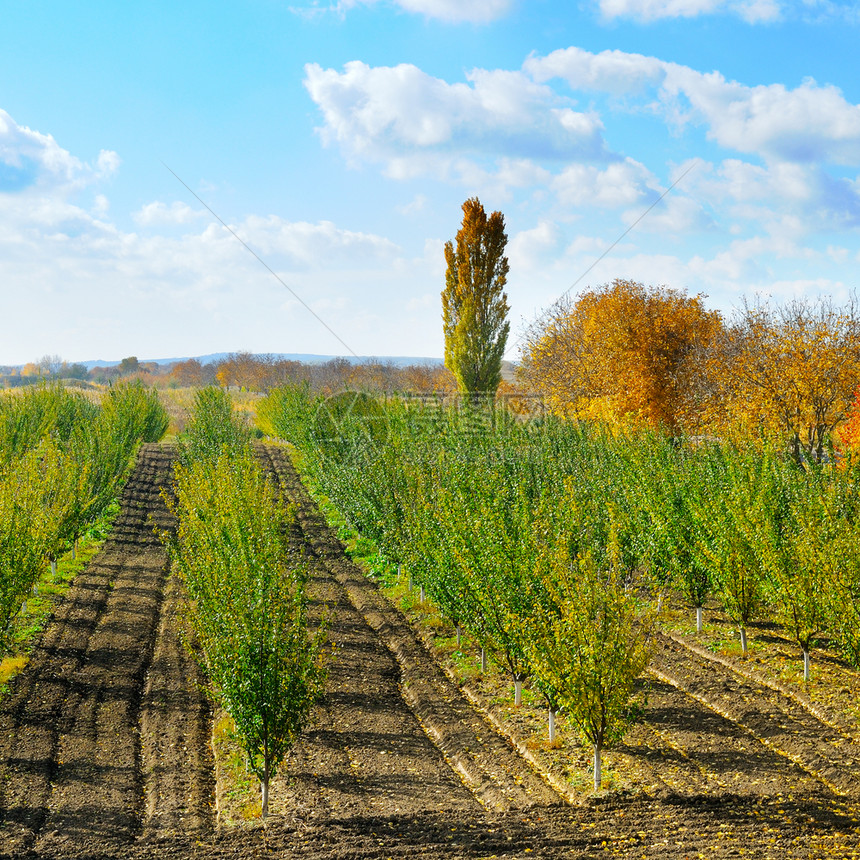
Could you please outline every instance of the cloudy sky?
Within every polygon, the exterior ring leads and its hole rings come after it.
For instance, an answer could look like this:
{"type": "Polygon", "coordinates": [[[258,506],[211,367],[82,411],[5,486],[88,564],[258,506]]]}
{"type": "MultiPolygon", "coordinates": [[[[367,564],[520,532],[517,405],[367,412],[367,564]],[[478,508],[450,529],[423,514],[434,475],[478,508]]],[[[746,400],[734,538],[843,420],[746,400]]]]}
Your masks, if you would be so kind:
{"type": "Polygon", "coordinates": [[[171,357],[237,350],[334,354],[441,356],[442,244],[457,232],[463,200],[477,194],[488,210],[501,209],[507,221],[512,336],[509,357],[516,358],[516,333],[555,297],[622,277],[704,293],[710,306],[729,312],[745,297],[764,292],[778,300],[827,292],[840,300],[860,284],[860,16],[857,3],[840,0],[257,0],[127,3],[14,0],[3,5],[0,70],[0,363],[18,364],[56,353],[68,360],[171,357]]]}

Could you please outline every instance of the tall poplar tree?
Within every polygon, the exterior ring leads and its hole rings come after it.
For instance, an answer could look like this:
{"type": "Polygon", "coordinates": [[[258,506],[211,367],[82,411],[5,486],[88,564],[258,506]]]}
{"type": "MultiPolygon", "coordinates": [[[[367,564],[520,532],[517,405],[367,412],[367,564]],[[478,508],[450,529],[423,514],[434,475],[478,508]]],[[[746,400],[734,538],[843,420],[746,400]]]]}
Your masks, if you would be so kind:
{"type": "Polygon", "coordinates": [[[504,252],[507,241],[503,214],[496,210],[488,218],[479,199],[474,197],[465,201],[462,207],[464,215],[462,225],[453,242],[447,242],[444,249],[447,266],[445,288],[442,293],[445,364],[454,375],[462,392],[475,401],[482,395],[493,396],[501,380],[501,364],[510,327],[507,317],[509,308],[504,288],[510,265],[504,252]]]}

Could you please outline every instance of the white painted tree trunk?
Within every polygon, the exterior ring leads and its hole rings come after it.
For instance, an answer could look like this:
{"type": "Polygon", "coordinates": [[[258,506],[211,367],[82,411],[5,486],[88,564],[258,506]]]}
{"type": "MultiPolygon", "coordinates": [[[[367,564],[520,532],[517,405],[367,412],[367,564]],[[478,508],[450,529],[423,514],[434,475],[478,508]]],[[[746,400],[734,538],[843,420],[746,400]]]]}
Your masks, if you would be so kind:
{"type": "Polygon", "coordinates": [[[602,769],[601,752],[600,748],[595,745],[593,748],[594,757],[593,772],[594,792],[600,791],[602,780],[602,769]]]}
{"type": "Polygon", "coordinates": [[[50,561],[50,566],[52,578],[56,578],[57,572],[57,560],[52,558],[50,561]]]}
{"type": "Polygon", "coordinates": [[[77,538],[76,538],[73,543],[71,551],[71,556],[72,560],[75,560],[77,556],[77,548],[78,542],[77,538]]]}
{"type": "Polygon", "coordinates": [[[462,632],[461,628],[458,624],[456,627],[456,643],[458,650],[461,646],[462,642],[462,632]]]}
{"type": "Polygon", "coordinates": [[[696,627],[697,633],[701,633],[703,628],[703,607],[696,607],[696,627]]]}
{"type": "Polygon", "coordinates": [[[550,708],[548,712],[548,728],[549,740],[551,743],[555,742],[556,736],[556,713],[554,709],[550,708]]]}
{"type": "Polygon", "coordinates": [[[265,819],[268,815],[269,799],[269,788],[268,781],[264,779],[260,782],[261,788],[261,817],[265,819]]]}
{"type": "Polygon", "coordinates": [[[741,626],[740,631],[740,635],[742,651],[743,656],[748,656],[748,651],[747,634],[745,628],[741,626]]]}
{"type": "Polygon", "coordinates": [[[810,679],[810,654],[808,649],[804,649],[803,652],[804,674],[804,681],[808,682],[810,679]]]}
{"type": "Polygon", "coordinates": [[[423,604],[425,601],[425,589],[423,585],[420,587],[419,598],[419,602],[423,604]]]}
{"type": "Polygon", "coordinates": [[[517,677],[514,681],[514,705],[518,707],[522,704],[522,680],[517,677]]]}

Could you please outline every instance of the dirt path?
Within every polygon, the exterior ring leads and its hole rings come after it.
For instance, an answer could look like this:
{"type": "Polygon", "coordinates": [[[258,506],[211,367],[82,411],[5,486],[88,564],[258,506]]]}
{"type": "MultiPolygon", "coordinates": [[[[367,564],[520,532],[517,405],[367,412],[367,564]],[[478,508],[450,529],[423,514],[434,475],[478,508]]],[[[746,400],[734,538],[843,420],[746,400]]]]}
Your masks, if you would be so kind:
{"type": "MultiPolygon", "coordinates": [[[[122,845],[144,832],[160,830],[162,821],[174,823],[188,796],[173,789],[172,776],[178,769],[186,771],[188,781],[201,781],[205,790],[207,769],[198,739],[190,749],[178,746],[202,718],[201,701],[183,671],[164,664],[163,655],[176,633],[161,617],[166,605],[162,595],[168,559],[152,527],[170,522],[160,493],[169,476],[173,450],[167,447],[143,446],[121,499],[121,511],[106,545],[75,581],[56,610],[25,671],[14,680],[10,694],[0,702],[0,845],[5,852],[30,849],[45,855],[88,844],[122,845]],[[167,691],[183,689],[182,708],[172,707],[170,716],[157,725],[154,705],[167,691]],[[151,799],[161,796],[159,817],[145,815],[160,805],[151,799]],[[146,730],[141,738],[141,720],[146,730]]],[[[195,824],[209,816],[200,796],[193,800],[195,824]]]]}

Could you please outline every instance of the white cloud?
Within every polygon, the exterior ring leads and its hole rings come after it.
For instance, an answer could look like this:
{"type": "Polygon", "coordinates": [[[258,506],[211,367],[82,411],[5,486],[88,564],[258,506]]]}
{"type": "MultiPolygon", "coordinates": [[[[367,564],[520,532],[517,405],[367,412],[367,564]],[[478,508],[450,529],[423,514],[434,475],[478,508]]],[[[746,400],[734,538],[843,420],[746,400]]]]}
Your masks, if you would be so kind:
{"type": "Polygon", "coordinates": [[[512,0],[396,0],[397,5],[407,11],[422,14],[430,18],[437,18],[445,21],[456,22],[488,23],[502,17],[508,13],[513,5],[512,0]]]}
{"type": "Polygon", "coordinates": [[[649,86],[654,87],[661,85],[666,76],[666,63],[656,58],[617,50],[609,50],[594,54],[577,47],[555,50],[546,56],[532,55],[523,64],[523,70],[540,83],[555,77],[564,79],[572,89],[592,90],[616,95],[640,92],[649,86]]]}
{"type": "Polygon", "coordinates": [[[713,218],[705,211],[700,203],[689,197],[676,194],[668,194],[643,216],[642,208],[627,210],[623,215],[624,222],[631,225],[635,223],[635,229],[639,232],[668,235],[682,235],[694,231],[711,231],[715,226],[713,218]]]}
{"type": "Polygon", "coordinates": [[[629,206],[641,201],[650,195],[656,198],[657,185],[656,178],[641,164],[629,158],[621,162],[610,164],[604,168],[585,164],[574,164],[566,168],[552,180],[552,187],[563,204],[579,207],[592,206],[603,208],[616,208],[629,206]]]}
{"type": "Polygon", "coordinates": [[[427,74],[414,65],[404,64],[394,67],[371,67],[355,60],[345,65],[343,72],[310,64],[305,67],[305,86],[323,114],[322,139],[327,143],[337,142],[351,158],[386,162],[388,175],[403,178],[431,172],[451,176],[464,171],[463,158],[474,164],[490,158],[508,159],[509,164],[542,160],[607,159],[600,119],[595,114],[578,112],[561,102],[551,89],[534,81],[520,71],[474,70],[467,76],[468,83],[450,83],[427,74]]]}
{"type": "Polygon", "coordinates": [[[768,22],[776,20],[782,16],[782,6],[779,0],[599,0],[600,11],[605,18],[610,19],[627,17],[646,22],[667,18],[687,18],[710,14],[728,14],[737,15],[750,23],[768,22]]]}
{"type": "Polygon", "coordinates": [[[409,216],[424,211],[428,202],[426,195],[418,193],[409,203],[396,207],[396,209],[400,214],[409,216]]]}
{"type": "Polygon", "coordinates": [[[701,162],[691,176],[690,183],[696,196],[735,217],[765,224],[798,222],[798,236],[813,230],[851,229],[860,226],[860,181],[833,177],[816,165],[778,162],[761,166],[735,159],[727,159],[717,166],[701,162]]]}
{"type": "Polygon", "coordinates": [[[104,217],[108,212],[110,208],[110,203],[107,197],[102,194],[97,194],[94,200],[92,209],[93,213],[96,217],[104,217]]]}
{"type": "MultiPolygon", "coordinates": [[[[513,6],[513,0],[391,0],[392,4],[406,12],[423,15],[427,18],[452,23],[471,23],[484,24],[497,20],[507,14],[513,6]]],[[[343,15],[350,10],[359,6],[367,6],[376,5],[380,0],[339,0],[326,6],[321,6],[315,3],[309,7],[292,7],[292,11],[307,17],[313,17],[324,12],[333,12],[343,15]]]]}
{"type": "Polygon", "coordinates": [[[554,256],[561,241],[561,232],[557,224],[550,220],[544,218],[533,228],[516,233],[508,243],[507,254],[513,269],[527,269],[546,262],[549,257],[554,256]]]}
{"type": "Polygon", "coordinates": [[[330,221],[324,221],[314,224],[306,222],[289,222],[276,216],[263,217],[250,216],[234,230],[255,249],[267,255],[276,254],[284,255],[292,266],[319,268],[331,268],[335,266],[390,262],[397,256],[399,250],[395,244],[389,240],[372,234],[347,230],[338,227],[330,221]]]}
{"type": "Polygon", "coordinates": [[[564,79],[573,90],[588,90],[617,95],[634,95],[652,90],[656,99],[651,106],[680,129],[691,123],[705,125],[709,137],[724,147],[773,159],[805,163],[826,162],[853,164],[860,162],[860,106],[849,102],[836,86],[818,84],[811,79],[792,89],[780,84],[750,86],[727,80],[718,72],[703,73],[688,67],[633,53],[606,51],[595,54],[574,47],[556,51],[544,57],[531,56],[523,68],[536,82],[543,83],[555,77],[564,79]]]}
{"type": "Polygon", "coordinates": [[[709,136],[725,147],[787,161],[853,163],[860,161],[860,106],[848,103],[836,86],[820,86],[809,79],[793,90],[781,84],[751,87],[727,81],[718,73],[702,74],[683,67],[671,67],[663,91],[669,98],[682,97],[689,101],[695,119],[700,117],[709,125],[709,136]]]}
{"type": "Polygon", "coordinates": [[[0,109],[0,194],[49,189],[56,190],[77,188],[114,173],[119,166],[119,158],[115,152],[101,150],[95,168],[83,162],[58,145],[54,138],[18,124],[6,111],[0,109]]]}
{"type": "MultiPolygon", "coordinates": [[[[0,282],[3,286],[4,311],[0,318],[0,361],[19,363],[52,350],[70,359],[205,353],[225,349],[343,353],[344,347],[220,225],[212,222],[180,235],[159,233],[157,219],[150,221],[146,232],[125,232],[57,196],[0,194],[0,282]],[[38,327],[33,321],[32,307],[40,307],[38,327]]],[[[433,314],[424,328],[408,323],[408,299],[435,290],[439,277],[428,259],[406,259],[396,244],[379,235],[342,228],[330,222],[288,222],[280,218],[250,216],[231,226],[307,303],[316,308],[328,325],[361,354],[379,351],[379,331],[389,332],[388,351],[434,355],[439,326],[433,314]]],[[[164,216],[183,215],[182,207],[161,205],[148,210],[164,216]]]]}
{"type": "Polygon", "coordinates": [[[208,214],[203,210],[195,210],[183,202],[175,201],[168,207],[164,202],[154,201],[141,207],[133,216],[135,222],[143,226],[147,226],[159,224],[187,224],[208,214]]]}

